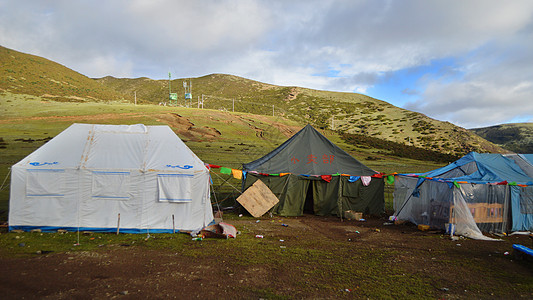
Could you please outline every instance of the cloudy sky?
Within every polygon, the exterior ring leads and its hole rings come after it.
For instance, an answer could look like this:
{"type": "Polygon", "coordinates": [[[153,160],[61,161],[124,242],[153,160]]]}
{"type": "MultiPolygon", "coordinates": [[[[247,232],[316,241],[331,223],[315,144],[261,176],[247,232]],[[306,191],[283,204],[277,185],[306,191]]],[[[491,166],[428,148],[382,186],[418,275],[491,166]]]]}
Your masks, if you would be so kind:
{"type": "Polygon", "coordinates": [[[512,122],[533,122],[533,1],[525,0],[440,1],[412,0],[393,1],[377,0],[203,0],[178,1],[174,0],[110,0],[20,1],[0,0],[0,45],[22,52],[38,55],[53,60],[90,77],[112,76],[133,78],[146,76],[155,79],[166,79],[170,70],[174,78],[197,77],[213,73],[226,73],[282,86],[298,86],[323,90],[362,93],[410,110],[421,112],[436,119],[448,121],[466,128],[479,127],[512,122]]]}

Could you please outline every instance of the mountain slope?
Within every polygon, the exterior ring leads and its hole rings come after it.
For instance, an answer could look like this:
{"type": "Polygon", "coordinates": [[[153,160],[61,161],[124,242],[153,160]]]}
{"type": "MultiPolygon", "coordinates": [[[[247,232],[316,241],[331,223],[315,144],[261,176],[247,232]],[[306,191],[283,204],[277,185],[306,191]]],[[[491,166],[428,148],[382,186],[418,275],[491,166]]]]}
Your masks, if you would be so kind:
{"type": "Polygon", "coordinates": [[[511,124],[505,124],[481,128],[470,129],[478,135],[508,150],[518,153],[533,153],[533,123],[513,123],[511,124]]]}
{"type": "Polygon", "coordinates": [[[123,99],[122,95],[114,90],[102,85],[96,81],[59,64],[44,58],[19,52],[0,46],[0,91],[8,91],[14,93],[40,96],[47,100],[78,102],[89,101],[114,100],[123,99]]]}
{"type": "MultiPolygon", "coordinates": [[[[241,112],[252,114],[281,116],[303,124],[310,123],[322,129],[332,129],[338,132],[370,137],[458,156],[471,151],[484,152],[504,152],[505,150],[481,138],[474,133],[449,123],[432,119],[420,113],[412,112],[361,94],[321,91],[306,88],[277,86],[230,75],[220,74],[212,74],[191,79],[175,79],[170,82],[171,91],[178,94],[178,106],[182,106],[241,112]],[[192,87],[192,99],[185,101],[183,84],[184,80],[192,87]]],[[[39,96],[45,100],[76,102],[122,100],[133,102],[135,95],[137,103],[168,104],[169,81],[144,78],[115,78],[110,76],[98,79],[92,79],[51,61],[43,58],[0,47],[0,91],[39,96]]]]}
{"type": "MultiPolygon", "coordinates": [[[[250,113],[280,115],[304,123],[311,123],[317,127],[347,133],[363,135],[427,149],[444,152],[454,155],[461,155],[471,151],[484,152],[506,152],[503,149],[481,138],[474,133],[450,123],[436,120],[419,113],[406,110],[376,99],[360,94],[312,90],[299,87],[284,87],[267,84],[231,75],[213,74],[202,77],[189,79],[177,79],[171,81],[172,92],[178,92],[180,105],[198,106],[198,97],[203,95],[205,108],[240,111],[250,113]],[[193,100],[186,103],[184,99],[183,81],[191,82],[193,86],[193,100]]],[[[123,79],[106,77],[96,80],[107,86],[123,93],[131,94],[136,90],[137,98],[141,97],[143,102],[168,102],[168,81],[143,78],[133,79],[123,79]]]]}

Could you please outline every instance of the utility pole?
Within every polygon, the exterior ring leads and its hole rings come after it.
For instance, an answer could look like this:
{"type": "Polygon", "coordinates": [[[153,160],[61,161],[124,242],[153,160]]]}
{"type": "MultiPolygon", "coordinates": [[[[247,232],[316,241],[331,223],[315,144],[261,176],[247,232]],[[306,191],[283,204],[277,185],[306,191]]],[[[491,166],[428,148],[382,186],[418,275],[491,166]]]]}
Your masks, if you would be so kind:
{"type": "Polygon", "coordinates": [[[134,102],[136,106],[137,104],[136,91],[134,91],[134,100],[135,98],[134,102]]]}
{"type": "Polygon", "coordinates": [[[183,83],[183,85],[185,92],[184,103],[186,107],[192,107],[192,79],[189,78],[189,80],[188,84],[186,79],[183,83]]]}

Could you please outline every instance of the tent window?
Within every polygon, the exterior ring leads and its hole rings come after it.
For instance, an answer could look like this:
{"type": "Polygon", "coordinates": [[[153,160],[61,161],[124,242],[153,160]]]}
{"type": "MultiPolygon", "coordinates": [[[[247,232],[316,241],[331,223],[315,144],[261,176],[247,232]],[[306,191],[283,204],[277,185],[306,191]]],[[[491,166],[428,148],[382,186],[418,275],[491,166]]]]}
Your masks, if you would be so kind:
{"type": "Polygon", "coordinates": [[[185,174],[158,174],[158,193],[159,191],[158,201],[163,202],[172,202],[176,203],[191,202],[192,200],[191,194],[192,184],[191,186],[193,175],[185,174]]]}
{"type": "Polygon", "coordinates": [[[28,169],[27,172],[26,191],[26,195],[30,197],[64,197],[64,178],[65,170],[57,169],[28,169]]]}
{"type": "Polygon", "coordinates": [[[521,187],[520,202],[520,212],[523,214],[533,214],[533,186],[529,186],[527,187],[521,187]]]}
{"type": "Polygon", "coordinates": [[[130,172],[104,172],[94,171],[92,178],[92,196],[94,199],[113,200],[129,200],[129,178],[130,172]]]}

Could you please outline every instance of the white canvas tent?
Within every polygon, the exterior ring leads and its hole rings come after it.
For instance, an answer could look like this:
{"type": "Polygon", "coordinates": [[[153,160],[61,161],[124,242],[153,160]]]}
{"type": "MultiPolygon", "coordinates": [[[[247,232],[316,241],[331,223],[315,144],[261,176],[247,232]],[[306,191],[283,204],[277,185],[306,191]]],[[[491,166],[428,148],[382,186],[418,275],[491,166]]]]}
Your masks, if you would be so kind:
{"type": "Polygon", "coordinates": [[[12,167],[9,219],[9,229],[54,231],[58,229],[115,232],[119,226],[121,232],[139,233],[146,232],[171,232],[181,230],[194,230],[202,228],[213,221],[209,190],[209,172],[205,165],[180,139],[168,126],[74,124],[12,167]]]}

